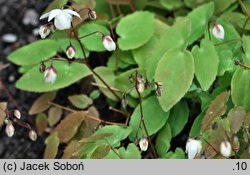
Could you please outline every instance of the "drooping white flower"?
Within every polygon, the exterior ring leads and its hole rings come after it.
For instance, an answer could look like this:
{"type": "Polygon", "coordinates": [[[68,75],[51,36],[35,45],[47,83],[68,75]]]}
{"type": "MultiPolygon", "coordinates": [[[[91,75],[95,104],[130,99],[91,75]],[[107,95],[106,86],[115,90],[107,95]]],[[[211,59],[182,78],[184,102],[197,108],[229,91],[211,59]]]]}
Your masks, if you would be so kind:
{"type": "Polygon", "coordinates": [[[19,119],[21,118],[21,114],[19,110],[14,110],[14,116],[19,119]]]}
{"type": "Polygon", "coordinates": [[[223,154],[223,156],[228,158],[229,157],[230,157],[232,151],[232,147],[230,143],[227,141],[223,141],[220,146],[220,152],[222,156],[223,154]]]}
{"type": "Polygon", "coordinates": [[[224,40],[224,35],[225,35],[223,26],[219,24],[215,24],[212,30],[212,35],[213,33],[214,37],[220,40],[224,40]]]}
{"type": "Polygon", "coordinates": [[[140,149],[143,151],[147,151],[148,147],[148,139],[144,137],[142,137],[139,142],[140,149]]]}
{"type": "Polygon", "coordinates": [[[75,48],[71,45],[69,46],[68,46],[66,50],[66,54],[69,59],[72,59],[75,55],[76,51],[75,53],[75,48]]]}
{"type": "Polygon", "coordinates": [[[193,139],[188,139],[187,143],[186,144],[186,152],[188,155],[188,159],[194,159],[199,153],[200,155],[200,153],[202,149],[202,145],[201,141],[193,139]]]}
{"type": "Polygon", "coordinates": [[[60,30],[63,30],[71,28],[71,24],[73,17],[71,16],[78,16],[76,17],[81,18],[79,14],[76,12],[70,9],[62,9],[64,10],[59,9],[55,9],[41,16],[40,19],[43,19],[48,17],[48,22],[55,18],[54,23],[55,27],[60,30]]]}
{"type": "Polygon", "coordinates": [[[37,137],[37,135],[35,131],[34,130],[30,130],[29,134],[29,138],[33,141],[36,141],[37,137]]]}
{"type": "Polygon", "coordinates": [[[46,83],[54,83],[56,81],[57,75],[56,69],[52,66],[51,66],[45,70],[44,74],[44,78],[46,83]]]}
{"type": "Polygon", "coordinates": [[[136,87],[139,93],[143,93],[145,89],[145,83],[143,82],[138,82],[137,85],[137,87],[136,87]]]}
{"type": "Polygon", "coordinates": [[[51,31],[49,27],[45,25],[44,25],[40,27],[39,30],[39,34],[42,39],[46,38],[50,33],[51,31]]]}
{"type": "Polygon", "coordinates": [[[112,38],[109,36],[103,36],[102,39],[103,46],[109,51],[113,51],[116,50],[116,45],[112,38]]]}
{"type": "Polygon", "coordinates": [[[14,135],[15,129],[11,122],[8,124],[7,125],[5,131],[8,137],[12,137],[14,135]]]}

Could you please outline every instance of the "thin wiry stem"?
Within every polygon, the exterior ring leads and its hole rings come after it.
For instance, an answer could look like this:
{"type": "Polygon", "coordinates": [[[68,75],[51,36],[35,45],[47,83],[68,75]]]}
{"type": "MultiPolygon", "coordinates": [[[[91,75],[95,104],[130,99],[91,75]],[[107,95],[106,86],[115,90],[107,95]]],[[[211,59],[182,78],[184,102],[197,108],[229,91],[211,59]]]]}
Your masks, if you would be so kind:
{"type": "Polygon", "coordinates": [[[241,32],[240,37],[241,35],[241,39],[242,38],[247,24],[249,20],[249,17],[246,18],[248,19],[246,19],[242,29],[241,32]]]}
{"type": "MultiPolygon", "coordinates": [[[[142,100],[141,95],[138,89],[137,90],[138,81],[136,81],[136,86],[135,84],[136,91],[138,95],[139,100],[140,112],[141,115],[140,114],[140,118],[141,116],[139,125],[138,131],[140,127],[141,129],[141,125],[143,125],[144,129],[145,132],[151,146],[153,155],[156,159],[158,157],[154,146],[149,135],[144,119],[143,110],[142,104],[142,100]]],[[[137,75],[135,75],[137,78],[138,74],[137,69],[135,73],[137,75]]]]}

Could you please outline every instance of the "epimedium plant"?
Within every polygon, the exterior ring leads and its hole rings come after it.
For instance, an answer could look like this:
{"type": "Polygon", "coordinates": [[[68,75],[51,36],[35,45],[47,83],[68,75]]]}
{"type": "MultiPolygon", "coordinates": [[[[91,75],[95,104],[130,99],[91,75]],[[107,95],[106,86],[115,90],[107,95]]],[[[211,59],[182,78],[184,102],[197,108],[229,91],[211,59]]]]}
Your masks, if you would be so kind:
{"type": "Polygon", "coordinates": [[[249,10],[249,3],[240,1],[192,0],[177,1],[165,0],[115,0],[111,1],[87,0],[54,0],[47,9],[40,19],[48,18],[48,22],[40,27],[39,33],[42,39],[22,47],[7,56],[10,61],[20,66],[19,70],[23,75],[16,83],[16,87],[22,90],[43,93],[34,103],[29,111],[29,115],[36,115],[36,121],[37,131],[39,135],[45,132],[49,134],[46,140],[45,158],[56,158],[59,144],[66,144],[62,158],[116,158],[121,159],[160,158],[250,158],[249,145],[250,136],[249,131],[250,118],[249,113],[250,106],[249,87],[250,62],[249,51],[250,39],[247,33],[250,29],[248,21],[250,16],[249,10]],[[76,82],[88,76],[93,76],[96,82],[91,83],[100,89],[87,94],[77,94],[68,97],[68,101],[74,107],[68,107],[55,102],[57,91],[76,82]],[[123,115],[125,120],[119,123],[103,120],[92,102],[99,96],[101,92],[106,96],[111,109],[123,115]],[[88,58],[92,52],[102,52],[107,50],[113,52],[105,65],[92,68],[89,63],[96,61],[88,58]],[[186,148],[182,145],[178,145],[174,151],[171,141],[179,135],[186,137],[186,148]],[[191,127],[190,133],[187,124],[191,127]]]}

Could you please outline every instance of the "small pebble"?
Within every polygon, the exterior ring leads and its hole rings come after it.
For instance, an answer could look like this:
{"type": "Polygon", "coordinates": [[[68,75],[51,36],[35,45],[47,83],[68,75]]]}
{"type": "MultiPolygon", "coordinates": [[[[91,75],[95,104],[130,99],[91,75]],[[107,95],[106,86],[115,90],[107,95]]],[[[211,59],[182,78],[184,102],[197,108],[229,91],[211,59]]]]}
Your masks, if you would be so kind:
{"type": "Polygon", "coordinates": [[[7,43],[13,43],[17,41],[17,36],[15,34],[9,33],[7,34],[5,34],[2,36],[2,40],[7,43]]]}
{"type": "Polygon", "coordinates": [[[38,25],[38,15],[36,11],[32,9],[30,9],[26,11],[23,18],[23,21],[22,21],[24,25],[29,25],[29,24],[34,26],[38,25]]]}

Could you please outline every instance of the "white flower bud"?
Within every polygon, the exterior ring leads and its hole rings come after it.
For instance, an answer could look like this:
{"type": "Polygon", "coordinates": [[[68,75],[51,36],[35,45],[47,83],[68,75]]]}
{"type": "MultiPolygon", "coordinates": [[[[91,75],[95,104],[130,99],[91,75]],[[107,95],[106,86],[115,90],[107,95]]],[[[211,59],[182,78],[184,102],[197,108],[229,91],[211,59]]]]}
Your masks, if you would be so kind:
{"type": "Polygon", "coordinates": [[[39,30],[39,34],[42,39],[46,38],[50,33],[51,31],[49,27],[45,25],[44,25],[40,27],[39,30]]]}
{"type": "Polygon", "coordinates": [[[144,82],[138,82],[137,85],[137,87],[136,87],[139,93],[143,93],[145,89],[145,85],[144,82]]]}
{"type": "Polygon", "coordinates": [[[57,75],[56,69],[52,66],[51,66],[45,70],[44,74],[45,82],[48,83],[54,83],[56,81],[57,75]]]}
{"type": "Polygon", "coordinates": [[[220,40],[224,40],[224,30],[223,26],[219,24],[215,24],[212,30],[212,35],[213,33],[214,37],[220,40]]]}
{"type": "Polygon", "coordinates": [[[76,51],[75,53],[75,48],[71,45],[67,47],[66,52],[68,58],[70,59],[74,58],[76,51]]]}
{"type": "Polygon", "coordinates": [[[89,10],[88,15],[91,20],[95,20],[97,17],[96,12],[93,10],[89,10]]]}
{"type": "Polygon", "coordinates": [[[113,51],[116,50],[116,45],[112,38],[109,36],[103,36],[102,39],[103,46],[109,51],[113,51]]]}
{"type": "Polygon", "coordinates": [[[54,24],[57,29],[60,30],[70,29],[71,27],[71,23],[73,19],[72,15],[73,16],[78,16],[76,17],[81,18],[79,14],[76,12],[70,9],[62,9],[64,10],[59,9],[55,9],[41,16],[40,19],[43,19],[48,17],[48,22],[50,22],[53,18],[54,20],[54,24]]]}
{"type": "Polygon", "coordinates": [[[202,145],[201,141],[193,139],[188,139],[187,143],[186,144],[186,152],[188,155],[188,159],[194,159],[199,153],[200,155],[200,153],[202,149],[202,145]]]}
{"type": "Polygon", "coordinates": [[[11,122],[8,124],[7,125],[5,131],[8,137],[12,137],[14,135],[15,129],[11,122]]]}
{"type": "Polygon", "coordinates": [[[35,131],[34,130],[30,130],[29,133],[29,137],[32,141],[36,141],[37,137],[37,135],[35,131]]]}
{"type": "Polygon", "coordinates": [[[143,151],[147,151],[148,147],[148,139],[144,137],[142,137],[139,142],[140,149],[143,151]]]}
{"type": "Polygon", "coordinates": [[[229,157],[230,157],[232,150],[231,144],[227,141],[223,141],[220,146],[220,152],[222,156],[223,154],[223,156],[228,158],[229,157]]]}
{"type": "Polygon", "coordinates": [[[14,116],[19,119],[21,118],[21,114],[19,110],[14,110],[14,116]]]}

